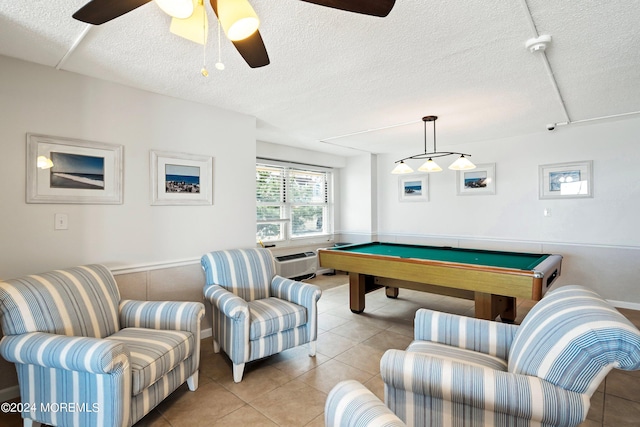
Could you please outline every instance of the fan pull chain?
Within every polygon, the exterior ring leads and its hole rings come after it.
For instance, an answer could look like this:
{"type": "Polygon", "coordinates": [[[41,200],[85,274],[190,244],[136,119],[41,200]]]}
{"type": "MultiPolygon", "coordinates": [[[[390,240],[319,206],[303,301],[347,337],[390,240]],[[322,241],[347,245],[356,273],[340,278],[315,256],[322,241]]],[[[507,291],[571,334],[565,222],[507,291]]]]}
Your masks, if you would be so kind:
{"type": "Polygon", "coordinates": [[[200,4],[202,5],[203,9],[203,67],[201,71],[202,76],[207,77],[208,77],[209,73],[206,67],[206,44],[207,40],[206,27],[206,11],[204,8],[204,4],[201,0],[200,4]]]}
{"type": "Polygon", "coordinates": [[[221,54],[221,25],[219,19],[218,20],[218,61],[215,65],[216,68],[221,71],[225,69],[224,63],[222,63],[221,54]]]}

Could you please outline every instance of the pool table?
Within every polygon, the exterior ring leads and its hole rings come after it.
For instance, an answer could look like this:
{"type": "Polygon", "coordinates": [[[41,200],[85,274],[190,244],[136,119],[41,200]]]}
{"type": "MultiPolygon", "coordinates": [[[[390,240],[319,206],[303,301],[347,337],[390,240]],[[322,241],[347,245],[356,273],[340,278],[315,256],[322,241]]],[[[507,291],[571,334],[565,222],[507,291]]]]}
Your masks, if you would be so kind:
{"type": "Polygon", "coordinates": [[[362,313],[365,308],[365,294],[385,286],[387,297],[397,298],[399,287],[475,300],[475,317],[492,320],[499,316],[504,322],[514,322],[516,315],[516,298],[540,300],[546,291],[560,275],[562,255],[494,251],[447,247],[413,245],[378,242],[353,244],[318,250],[320,266],[348,272],[350,288],[350,310],[355,313],[362,313]]]}

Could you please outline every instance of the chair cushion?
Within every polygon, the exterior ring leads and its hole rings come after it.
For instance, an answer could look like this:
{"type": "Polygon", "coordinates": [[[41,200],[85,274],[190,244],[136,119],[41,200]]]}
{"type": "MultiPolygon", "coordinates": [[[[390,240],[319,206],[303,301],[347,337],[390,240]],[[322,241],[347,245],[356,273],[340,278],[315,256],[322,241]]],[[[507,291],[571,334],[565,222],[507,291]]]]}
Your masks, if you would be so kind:
{"type": "Polygon", "coordinates": [[[433,342],[416,340],[409,345],[406,351],[426,354],[426,355],[439,358],[477,366],[486,367],[494,370],[503,371],[507,371],[507,361],[491,355],[457,347],[433,342]]]}
{"type": "Polygon", "coordinates": [[[270,335],[298,327],[307,323],[307,316],[306,309],[299,305],[277,298],[272,297],[248,302],[250,314],[250,340],[255,340],[270,335]]]}
{"type": "Polygon", "coordinates": [[[582,286],[573,285],[558,288],[548,293],[527,315],[519,327],[511,347],[509,357],[509,372],[539,377],[565,389],[580,393],[592,394],[606,374],[612,367],[629,370],[640,369],[640,332],[614,308],[594,292],[582,286]]]}
{"type": "Polygon", "coordinates": [[[129,351],[132,374],[132,395],[135,396],[157,381],[190,356],[195,348],[195,339],[192,333],[184,331],[147,329],[143,328],[125,328],[107,338],[124,343],[129,351]]]}

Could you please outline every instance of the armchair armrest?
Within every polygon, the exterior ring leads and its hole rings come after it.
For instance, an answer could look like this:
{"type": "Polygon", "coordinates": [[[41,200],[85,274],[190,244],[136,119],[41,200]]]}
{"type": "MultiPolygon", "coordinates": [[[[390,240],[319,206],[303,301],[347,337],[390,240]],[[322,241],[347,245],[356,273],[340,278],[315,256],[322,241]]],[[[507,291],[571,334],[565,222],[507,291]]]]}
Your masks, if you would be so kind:
{"type": "Polygon", "coordinates": [[[368,389],[363,385],[353,380],[349,380],[338,383],[329,393],[325,406],[325,427],[369,427],[376,426],[395,427],[406,426],[403,422],[389,409],[368,389]]]}
{"type": "Polygon", "coordinates": [[[450,345],[495,356],[506,360],[518,326],[462,316],[424,309],[419,309],[416,313],[414,323],[414,339],[450,345]]]}
{"type": "Polygon", "coordinates": [[[44,367],[99,374],[109,374],[115,371],[120,371],[129,365],[129,355],[124,345],[115,341],[97,338],[68,336],[39,332],[33,332],[25,334],[6,336],[0,342],[0,354],[8,361],[13,363],[35,365],[44,367]]]}
{"type": "Polygon", "coordinates": [[[390,409],[394,410],[395,390],[404,390],[420,395],[429,396],[489,411],[497,412],[524,419],[532,420],[547,425],[578,425],[585,419],[590,405],[589,395],[569,391],[537,377],[515,374],[438,358],[419,353],[414,353],[397,350],[388,350],[381,359],[381,375],[385,385],[387,403],[390,409]]]}
{"type": "Polygon", "coordinates": [[[250,318],[249,310],[247,302],[238,296],[218,285],[209,285],[204,287],[204,296],[221,312],[227,317],[235,320],[248,319],[250,318]]]}
{"type": "Polygon", "coordinates": [[[197,302],[161,301],[145,301],[123,300],[119,304],[120,318],[120,324],[122,328],[133,327],[167,330],[177,330],[188,331],[194,333],[199,333],[199,325],[200,321],[204,315],[204,304],[197,302]]]}
{"type": "Polygon", "coordinates": [[[318,286],[289,279],[277,275],[271,280],[270,289],[271,296],[292,302],[310,309],[315,306],[321,295],[321,290],[318,286]]]}

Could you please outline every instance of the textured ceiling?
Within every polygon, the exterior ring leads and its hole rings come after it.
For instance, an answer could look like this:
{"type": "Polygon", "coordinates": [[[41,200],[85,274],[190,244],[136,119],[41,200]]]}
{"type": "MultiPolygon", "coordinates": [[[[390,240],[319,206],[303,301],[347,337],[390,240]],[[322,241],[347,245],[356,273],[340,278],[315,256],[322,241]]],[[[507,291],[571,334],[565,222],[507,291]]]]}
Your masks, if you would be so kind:
{"type": "Polygon", "coordinates": [[[86,0],[50,0],[10,1],[0,1],[0,54],[9,56],[131,86],[166,95],[191,100],[255,116],[259,140],[346,155],[358,154],[359,150],[374,152],[419,152],[422,148],[422,116],[438,115],[438,148],[542,131],[548,123],[577,122],[611,116],[640,112],[640,0],[579,1],[537,0],[431,1],[399,0],[387,18],[377,18],[335,10],[295,0],[251,0],[261,20],[261,30],[272,64],[251,70],[225,38],[220,53],[227,69],[219,71],[214,68],[218,55],[217,28],[209,5],[210,31],[206,54],[209,77],[202,77],[203,47],[168,33],[170,19],[152,2],[104,25],[91,27],[73,52],[64,58],[88,26],[70,17],[86,0]],[[550,34],[553,39],[545,54],[528,52],[524,42],[540,34],[550,34]],[[553,72],[559,93],[549,72],[553,72]]]}

